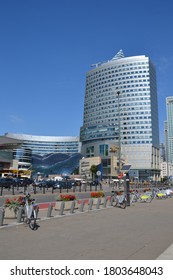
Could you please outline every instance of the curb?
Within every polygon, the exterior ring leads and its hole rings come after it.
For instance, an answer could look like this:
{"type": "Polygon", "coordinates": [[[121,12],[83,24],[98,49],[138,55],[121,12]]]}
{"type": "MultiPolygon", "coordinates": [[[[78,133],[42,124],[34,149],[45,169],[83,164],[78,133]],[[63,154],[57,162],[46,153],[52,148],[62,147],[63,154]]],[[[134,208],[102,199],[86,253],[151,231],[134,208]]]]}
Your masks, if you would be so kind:
{"type": "MultiPolygon", "coordinates": [[[[108,206],[108,207],[96,209],[96,208],[91,210],[87,210],[79,212],[78,210],[78,212],[70,213],[69,212],[62,215],[57,215],[49,217],[45,217],[39,218],[37,220],[38,223],[42,221],[51,220],[49,219],[63,218],[71,216],[78,214],[90,213],[94,211],[104,210],[109,209],[114,207],[112,206],[108,206]]],[[[0,226],[0,230],[3,229],[7,228],[12,227],[24,225],[26,224],[23,222],[20,223],[14,222],[11,223],[6,225],[0,226]]]]}

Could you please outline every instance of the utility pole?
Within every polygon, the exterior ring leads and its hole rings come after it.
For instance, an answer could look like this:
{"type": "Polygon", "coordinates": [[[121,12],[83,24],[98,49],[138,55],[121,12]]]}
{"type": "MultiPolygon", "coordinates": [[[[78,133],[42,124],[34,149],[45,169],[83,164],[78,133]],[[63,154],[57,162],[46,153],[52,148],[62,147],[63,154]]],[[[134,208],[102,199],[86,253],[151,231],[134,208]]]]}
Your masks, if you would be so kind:
{"type": "Polygon", "coordinates": [[[119,98],[120,94],[120,91],[117,92],[118,98],[118,173],[120,173],[121,169],[121,133],[120,118],[120,102],[119,98]]]}

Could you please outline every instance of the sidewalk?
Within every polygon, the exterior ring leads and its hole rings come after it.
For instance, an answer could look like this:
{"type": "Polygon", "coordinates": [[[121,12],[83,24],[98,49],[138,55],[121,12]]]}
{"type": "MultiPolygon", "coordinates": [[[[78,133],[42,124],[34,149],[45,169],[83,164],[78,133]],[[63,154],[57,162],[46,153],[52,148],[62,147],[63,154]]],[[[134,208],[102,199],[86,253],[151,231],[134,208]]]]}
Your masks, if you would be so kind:
{"type": "Polygon", "coordinates": [[[68,214],[61,216],[53,210],[51,218],[45,218],[46,210],[40,210],[39,216],[40,220],[38,221],[39,227],[37,231],[31,231],[27,226],[22,224],[3,228],[0,231],[1,239],[0,237],[1,259],[39,259],[57,259],[67,260],[84,259],[97,260],[101,259],[116,260],[143,260],[166,259],[173,260],[173,221],[172,216],[173,202],[173,198],[164,200],[153,200],[152,203],[136,203],[124,210],[119,208],[109,207],[105,209],[100,208],[100,210],[85,211],[81,213],[77,212],[73,214],[68,214]]]}

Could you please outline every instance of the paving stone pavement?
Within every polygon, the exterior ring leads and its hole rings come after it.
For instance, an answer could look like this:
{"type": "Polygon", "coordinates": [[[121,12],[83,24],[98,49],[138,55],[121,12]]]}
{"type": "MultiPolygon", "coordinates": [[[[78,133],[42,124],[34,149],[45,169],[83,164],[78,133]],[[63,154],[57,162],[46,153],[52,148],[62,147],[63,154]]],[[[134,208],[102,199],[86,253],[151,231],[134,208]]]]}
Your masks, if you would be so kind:
{"type": "Polygon", "coordinates": [[[5,260],[33,260],[50,259],[61,260],[85,260],[83,259],[92,260],[147,260],[164,259],[173,260],[173,198],[163,200],[158,200],[154,199],[151,203],[135,203],[125,209],[111,207],[96,209],[89,211],[85,208],[82,214],[76,210],[74,214],[66,214],[62,216],[58,215],[57,211],[53,210],[51,218],[46,218],[47,210],[40,210],[38,223],[39,227],[37,231],[32,231],[25,225],[9,221],[7,226],[0,228],[0,259],[5,260]]]}

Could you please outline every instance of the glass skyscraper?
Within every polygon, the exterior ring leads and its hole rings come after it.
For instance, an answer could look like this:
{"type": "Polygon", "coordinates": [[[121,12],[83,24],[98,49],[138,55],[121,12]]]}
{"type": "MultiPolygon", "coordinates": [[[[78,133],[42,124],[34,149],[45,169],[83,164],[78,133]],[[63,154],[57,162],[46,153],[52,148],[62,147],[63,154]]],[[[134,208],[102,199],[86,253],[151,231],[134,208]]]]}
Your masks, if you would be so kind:
{"type": "Polygon", "coordinates": [[[121,145],[121,160],[131,164],[131,172],[135,177],[142,178],[151,177],[159,174],[159,139],[158,110],[156,77],[155,68],[149,57],[144,55],[128,57],[125,57],[121,49],[111,60],[105,62],[92,65],[93,68],[86,73],[86,86],[84,106],[84,110],[83,125],[80,131],[80,140],[82,143],[82,153],[85,157],[102,156],[103,162],[107,162],[107,174],[111,175],[109,171],[109,160],[111,156],[110,151],[111,147],[121,145]]]}
{"type": "Polygon", "coordinates": [[[173,96],[166,98],[166,103],[167,119],[167,138],[165,142],[166,142],[166,147],[167,161],[171,163],[173,163],[173,96]]]}

